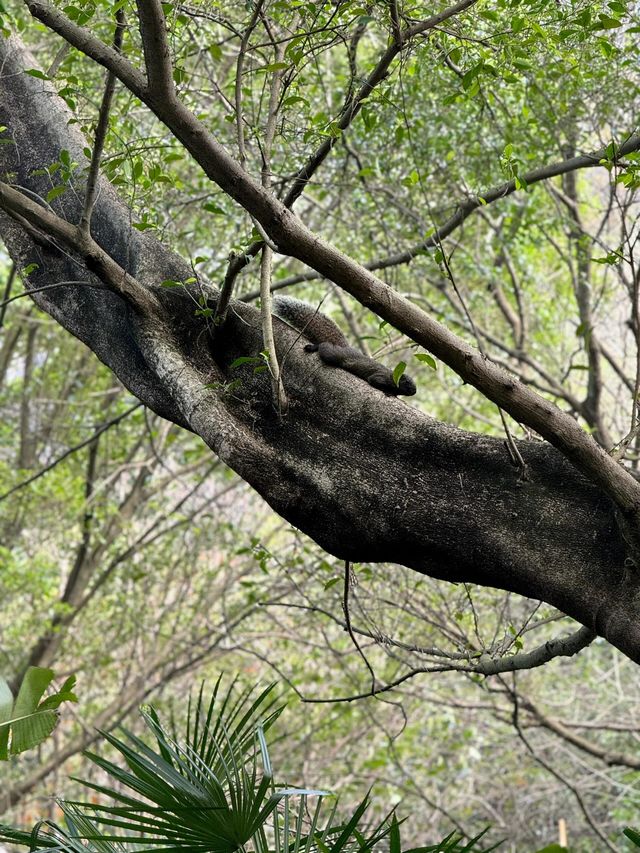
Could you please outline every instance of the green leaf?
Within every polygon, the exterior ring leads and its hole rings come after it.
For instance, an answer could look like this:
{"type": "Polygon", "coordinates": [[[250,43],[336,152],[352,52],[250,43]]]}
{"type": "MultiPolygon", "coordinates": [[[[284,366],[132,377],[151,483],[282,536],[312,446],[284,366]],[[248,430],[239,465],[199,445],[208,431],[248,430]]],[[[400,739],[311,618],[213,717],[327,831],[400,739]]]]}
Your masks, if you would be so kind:
{"type": "Polygon", "coordinates": [[[50,202],[56,198],[62,195],[67,191],[68,187],[65,185],[58,185],[47,192],[46,198],[47,202],[50,202]]]}
{"type": "Polygon", "coordinates": [[[38,667],[29,667],[20,686],[13,710],[13,716],[22,716],[35,711],[46,689],[54,677],[54,673],[51,669],[38,667]]]}
{"type": "Polygon", "coordinates": [[[38,706],[38,710],[46,710],[50,709],[55,710],[65,701],[76,702],[78,701],[77,697],[73,691],[77,680],[74,673],[66,679],[59,691],[44,699],[38,706]]]}
{"type": "Polygon", "coordinates": [[[255,364],[260,362],[262,360],[258,357],[245,356],[235,359],[230,365],[230,369],[234,369],[242,365],[247,364],[255,364]]]}
{"type": "Polygon", "coordinates": [[[291,95],[283,100],[283,106],[289,106],[293,105],[297,103],[305,104],[307,106],[309,105],[309,101],[305,98],[301,96],[297,95],[291,95]]]}
{"type": "Polygon", "coordinates": [[[396,366],[393,371],[393,380],[396,386],[398,386],[401,377],[404,373],[407,366],[405,362],[401,361],[396,366]]]}
{"type": "Polygon", "coordinates": [[[0,760],[7,760],[8,756],[8,749],[9,727],[1,725],[10,719],[14,698],[8,684],[4,678],[0,678],[0,756],[0,760]]]}
{"type": "Polygon", "coordinates": [[[392,815],[392,822],[389,837],[389,853],[401,853],[401,843],[399,825],[395,813],[392,815]]]}
{"type": "Polygon", "coordinates": [[[419,353],[414,355],[417,360],[428,365],[432,370],[437,370],[437,363],[435,359],[431,355],[427,353],[419,353]]]}
{"type": "Polygon", "coordinates": [[[617,28],[622,26],[622,22],[618,19],[604,14],[600,14],[598,22],[594,25],[593,30],[606,29],[612,29],[617,28]]]}
{"type": "Polygon", "coordinates": [[[203,205],[203,209],[207,211],[216,215],[226,215],[226,211],[221,207],[213,202],[208,202],[203,205]]]}
{"type": "Polygon", "coordinates": [[[40,79],[47,80],[50,78],[44,73],[38,69],[25,69],[25,73],[28,75],[40,79]]]}
{"type": "Polygon", "coordinates": [[[53,670],[39,667],[30,667],[25,675],[12,708],[8,711],[10,693],[5,681],[0,681],[0,759],[6,760],[11,755],[15,755],[38,745],[50,735],[57,723],[58,717],[56,710],[63,701],[77,701],[71,689],[75,682],[75,676],[66,680],[62,690],[41,702],[42,696],[53,678],[53,670]]]}
{"type": "Polygon", "coordinates": [[[483,64],[479,63],[464,74],[462,78],[462,85],[464,90],[467,91],[471,89],[474,82],[483,69],[483,64]]]}
{"type": "Polygon", "coordinates": [[[57,724],[58,716],[54,710],[42,710],[20,717],[15,717],[10,726],[11,732],[10,755],[17,755],[42,743],[53,731],[57,724]]]}
{"type": "Polygon", "coordinates": [[[188,72],[183,67],[176,66],[173,70],[173,79],[176,84],[180,84],[186,81],[189,77],[188,72]]]}
{"type": "Polygon", "coordinates": [[[272,72],[285,69],[289,67],[289,63],[285,62],[275,62],[256,69],[256,72],[272,72]]]}
{"type": "Polygon", "coordinates": [[[630,827],[626,827],[623,831],[623,834],[630,840],[631,840],[636,847],[640,847],[640,832],[630,827]]]}

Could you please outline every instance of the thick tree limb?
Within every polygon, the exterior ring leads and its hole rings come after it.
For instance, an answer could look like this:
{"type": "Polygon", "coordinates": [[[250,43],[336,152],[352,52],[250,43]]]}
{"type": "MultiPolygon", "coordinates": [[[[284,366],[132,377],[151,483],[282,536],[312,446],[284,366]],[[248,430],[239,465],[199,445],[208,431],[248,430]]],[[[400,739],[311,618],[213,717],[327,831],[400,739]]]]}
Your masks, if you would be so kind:
{"type": "Polygon", "coordinates": [[[148,89],[170,100],[175,99],[175,90],[173,82],[173,69],[167,34],[165,17],[160,0],[137,0],[137,6],[141,32],[148,85],[148,89]]]}
{"type": "MultiPolygon", "coordinates": [[[[616,503],[627,522],[627,538],[635,551],[640,552],[640,485],[603,450],[573,419],[484,357],[476,350],[343,253],[314,234],[279,201],[252,179],[216,140],[201,122],[180,102],[169,101],[162,95],[144,88],[135,92],[172,131],[199,164],[210,179],[248,211],[262,226],[281,252],[301,260],[354,296],[357,300],[445,362],[463,378],[515,419],[531,427],[555,446],[616,503]]],[[[25,0],[32,14],[57,32],[73,45],[118,74],[121,67],[100,41],[40,0],[25,0]]],[[[629,148],[620,146],[619,155],[629,148]]]]}
{"type": "MultiPolygon", "coordinates": [[[[104,257],[96,272],[125,269],[132,292],[65,287],[34,293],[34,300],[91,348],[141,400],[158,413],[200,434],[210,447],[260,493],[274,509],[337,557],[357,562],[391,561],[449,581],[465,581],[507,589],[553,604],[611,642],[635,660],[640,660],[640,585],[637,575],[624,567],[627,550],[603,487],[626,508],[636,506],[636,482],[567,417],[530,392],[340,253],[316,238],[260,188],[248,184],[248,197],[270,233],[291,246],[291,253],[309,261],[420,341],[430,340],[437,355],[442,352],[471,380],[539,424],[593,479],[590,483],[553,448],[541,442],[522,442],[519,448],[528,466],[529,482],[521,483],[500,440],[465,433],[437,422],[396,399],[390,399],[344,371],[331,371],[303,350],[304,341],[285,324],[274,322],[275,344],[280,356],[288,352],[284,381],[290,401],[288,416],[280,422],[274,410],[268,378],[246,366],[230,368],[237,357],[257,354],[262,346],[258,311],[235,302],[225,326],[213,344],[186,287],[167,290],[158,286],[165,279],[184,281],[192,276],[192,268],[148,235],[131,230],[128,212],[107,183],[102,185],[92,219],[92,235],[104,257]],[[228,394],[224,385],[239,379],[242,383],[228,394]],[[138,288],[149,291],[146,303],[138,288]]],[[[81,164],[84,141],[68,122],[68,111],[43,81],[20,73],[22,48],[13,41],[0,43],[4,72],[1,82],[0,122],[8,127],[16,145],[0,148],[0,177],[10,172],[15,183],[42,197],[46,191],[45,179],[33,171],[56,160],[63,147],[81,164]]],[[[34,288],[57,280],[96,279],[88,268],[98,249],[84,255],[59,248],[12,218],[0,217],[0,233],[19,267],[38,263],[27,282],[34,288]]],[[[54,199],[55,215],[41,206],[20,209],[73,246],[74,232],[67,232],[57,219],[78,222],[81,191],[54,199]]],[[[221,167],[214,144],[179,106],[175,128],[214,172],[221,167]]],[[[3,198],[14,213],[25,201],[4,190],[3,198]]]]}

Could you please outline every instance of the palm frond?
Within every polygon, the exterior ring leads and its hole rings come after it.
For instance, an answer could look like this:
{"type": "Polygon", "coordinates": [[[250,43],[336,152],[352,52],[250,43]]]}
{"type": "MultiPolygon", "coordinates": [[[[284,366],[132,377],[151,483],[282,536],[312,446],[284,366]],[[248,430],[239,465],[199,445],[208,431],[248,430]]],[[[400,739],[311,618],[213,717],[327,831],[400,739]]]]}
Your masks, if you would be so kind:
{"type": "MultiPolygon", "coordinates": [[[[338,802],[325,791],[282,787],[275,782],[266,735],[282,712],[272,684],[263,689],[240,687],[236,678],[225,690],[220,677],[206,700],[203,686],[188,704],[184,736],[180,736],[174,720],[166,727],[153,707],[141,711],[150,738],[146,739],[122,727],[118,733],[100,732],[121,760],[117,762],[90,751],[84,754],[111,782],[105,783],[75,779],[100,797],[103,802],[60,801],[66,827],[42,821],[30,832],[0,826],[0,840],[29,847],[30,851],[60,851],[75,853],[237,853],[376,853],[387,842],[389,853],[402,853],[400,822],[392,811],[377,823],[366,822],[370,801],[368,793],[345,821],[338,818],[338,802]]],[[[479,853],[483,833],[465,844],[459,836],[449,835],[438,844],[404,851],[408,853],[479,853]]]]}

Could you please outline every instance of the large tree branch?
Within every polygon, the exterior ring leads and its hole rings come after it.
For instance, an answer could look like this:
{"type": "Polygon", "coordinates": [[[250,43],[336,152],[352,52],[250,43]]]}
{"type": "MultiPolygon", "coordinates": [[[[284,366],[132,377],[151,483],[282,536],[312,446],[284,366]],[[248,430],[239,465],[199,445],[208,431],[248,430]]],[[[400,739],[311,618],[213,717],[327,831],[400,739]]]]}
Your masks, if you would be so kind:
{"type": "MultiPolygon", "coordinates": [[[[627,548],[615,521],[613,507],[597,484],[606,485],[625,507],[635,506],[636,482],[569,419],[477,354],[429,318],[337,251],[313,237],[286,210],[281,219],[266,217],[265,211],[283,212],[261,188],[250,187],[250,196],[261,200],[255,208],[277,235],[291,244],[292,253],[310,260],[397,324],[432,344],[484,388],[488,376],[513,409],[524,406],[541,424],[593,477],[589,483],[554,449],[536,440],[519,446],[529,469],[529,481],[521,483],[500,440],[465,433],[435,421],[396,399],[390,399],[346,372],[329,370],[305,351],[298,334],[279,321],[273,325],[278,356],[287,355],[284,381],[291,404],[286,418],[280,423],[273,408],[269,380],[249,367],[231,367],[238,357],[258,354],[262,347],[259,312],[238,302],[213,343],[193,302],[202,292],[158,287],[163,280],[185,281],[193,275],[190,266],[148,235],[131,229],[127,210],[107,183],[102,184],[91,222],[95,243],[116,265],[115,282],[125,269],[137,306],[133,311],[128,293],[85,287],[61,287],[34,293],[34,300],[92,348],[131,390],[152,409],[201,435],[210,447],[260,493],[274,509],[336,556],[353,561],[391,561],[451,581],[466,581],[503,588],[550,602],[640,661],[640,626],[637,619],[640,583],[624,566],[627,548]],[[149,290],[148,304],[137,288],[149,290]]],[[[57,159],[63,147],[81,164],[85,143],[47,83],[22,73],[22,49],[16,41],[2,42],[0,122],[10,128],[15,145],[0,147],[0,171],[39,196],[48,190],[41,169],[57,159]]],[[[78,222],[82,187],[54,199],[55,214],[38,205],[22,208],[23,222],[0,216],[0,232],[19,268],[38,263],[28,282],[31,287],[79,278],[96,281],[84,263],[96,255],[63,250],[25,224],[30,215],[74,247],[75,225],[68,232],[57,219],[78,222]]],[[[177,130],[203,158],[212,157],[209,138],[180,107],[177,130]]],[[[15,214],[25,199],[4,193],[15,214]]],[[[215,290],[203,290],[215,306],[215,290]]]]}
{"type": "MultiPolygon", "coordinates": [[[[616,503],[629,522],[627,535],[636,550],[640,515],[640,485],[598,446],[596,442],[574,420],[495,364],[353,260],[314,234],[279,201],[252,179],[216,140],[203,124],[180,102],[169,102],[162,94],[146,89],[135,92],[184,145],[210,179],[254,216],[282,252],[302,261],[343,288],[364,305],[431,352],[515,419],[531,427],[555,446],[616,503]]],[[[113,57],[100,41],[40,0],[25,0],[32,14],[57,32],[73,45],[118,74],[120,67],[113,57]]],[[[628,150],[628,146],[620,146],[618,156],[628,150]]]]}
{"type": "Polygon", "coordinates": [[[173,70],[168,40],[164,13],[160,0],[137,0],[137,4],[148,84],[148,88],[170,100],[175,99],[175,91],[173,83],[173,70]]]}
{"type": "MultiPolygon", "coordinates": [[[[510,180],[471,197],[459,204],[455,212],[426,239],[402,251],[379,257],[362,265],[369,271],[383,270],[410,263],[430,249],[436,248],[457,229],[477,210],[508,197],[518,191],[515,180],[510,180]]],[[[607,146],[582,155],[560,160],[546,166],[534,168],[520,178],[529,186],[560,176],[584,169],[598,167],[603,159],[608,159],[610,152],[607,146]]],[[[277,283],[274,289],[282,289],[300,283],[315,280],[324,276],[318,272],[312,271],[293,275],[277,283]]],[[[615,149],[616,162],[626,155],[640,150],[640,132],[631,135],[615,149]]]]}

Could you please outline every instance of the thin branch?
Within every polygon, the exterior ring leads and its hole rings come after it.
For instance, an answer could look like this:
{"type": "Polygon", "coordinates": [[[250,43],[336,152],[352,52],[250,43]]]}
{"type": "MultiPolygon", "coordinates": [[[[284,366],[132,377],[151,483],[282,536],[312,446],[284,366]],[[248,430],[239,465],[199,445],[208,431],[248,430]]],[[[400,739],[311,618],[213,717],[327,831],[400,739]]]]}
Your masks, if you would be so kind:
{"type": "MultiPolygon", "coordinates": [[[[373,260],[362,265],[366,269],[372,271],[382,270],[410,263],[426,251],[437,247],[467,219],[472,213],[494,202],[512,195],[517,189],[514,179],[468,199],[458,206],[458,210],[425,240],[406,250],[373,260]]],[[[610,152],[604,147],[591,153],[571,158],[531,170],[521,177],[529,186],[573,171],[600,166],[602,161],[610,152]]],[[[282,289],[299,283],[311,281],[325,277],[316,271],[298,274],[278,282],[274,289],[282,289]]],[[[616,148],[616,161],[622,156],[640,150],[640,133],[629,136],[626,141],[616,148]]],[[[246,254],[253,250],[252,245],[246,254]]]]}
{"type": "Polygon", "coordinates": [[[342,603],[345,620],[346,629],[353,644],[366,666],[371,676],[371,695],[375,694],[376,688],[376,677],[371,665],[358,642],[352,629],[349,605],[349,594],[353,578],[350,561],[345,561],[344,573],[343,599],[342,603]]]}
{"type": "Polygon", "coordinates": [[[10,301],[12,301],[10,296],[12,287],[16,276],[16,264],[12,263],[5,285],[2,302],[0,302],[0,328],[2,328],[4,323],[4,319],[6,312],[6,308],[10,301]]]}
{"type": "Polygon", "coordinates": [[[539,667],[558,657],[572,657],[591,644],[596,639],[596,634],[588,628],[583,626],[567,637],[559,637],[546,642],[529,652],[524,652],[508,657],[503,657],[498,660],[481,662],[476,669],[477,673],[488,677],[497,674],[519,670],[525,670],[539,667]]]}
{"type": "MultiPolygon", "coordinates": [[[[112,71],[107,71],[105,86],[96,129],[94,144],[87,182],[83,212],[79,224],[80,230],[88,236],[90,232],[90,222],[98,191],[98,175],[108,127],[110,109],[115,86],[116,77],[112,71]]],[[[123,39],[125,24],[124,12],[120,8],[116,14],[116,25],[113,42],[113,49],[120,53],[123,39]]]]}
{"type": "Polygon", "coordinates": [[[244,135],[244,121],[242,105],[242,79],[244,68],[244,62],[249,41],[251,34],[255,28],[259,18],[264,0],[260,0],[256,4],[253,14],[248,25],[243,32],[236,64],[235,93],[236,122],[237,128],[237,136],[239,156],[239,162],[244,168],[246,161],[246,151],[244,135]]]}
{"type": "MultiPolygon", "coordinates": [[[[486,357],[482,341],[466,302],[458,286],[445,251],[443,246],[439,246],[440,252],[442,259],[442,263],[446,276],[450,282],[460,303],[474,335],[479,352],[486,357]]],[[[499,414],[504,431],[506,440],[506,444],[512,463],[518,467],[520,471],[520,477],[523,481],[527,479],[527,467],[510,431],[503,409],[498,405],[499,414]]]]}
{"type": "Polygon", "coordinates": [[[85,481],[84,506],[81,528],[81,539],[76,554],[73,566],[69,574],[60,602],[71,606],[75,605],[86,581],[85,572],[93,525],[93,513],[90,503],[94,489],[100,436],[95,434],[88,446],[87,471],[85,481]]]}
{"type": "Polygon", "coordinates": [[[519,722],[518,705],[518,697],[516,691],[505,685],[512,698],[514,709],[512,719],[513,724],[520,739],[534,760],[569,790],[572,792],[588,824],[608,849],[614,853],[617,849],[612,846],[604,834],[595,823],[583,799],[576,786],[567,779],[548,763],[537,754],[526,737],[519,722]]]}
{"type": "Polygon", "coordinates": [[[398,0],[390,0],[389,6],[390,8],[390,15],[393,38],[397,44],[402,44],[402,39],[403,37],[398,6],[398,0]]]}
{"type": "Polygon", "coordinates": [[[603,356],[624,385],[632,394],[634,391],[634,383],[625,373],[622,367],[606,344],[600,343],[600,349],[603,356]]]}
{"type": "Polygon", "coordinates": [[[590,274],[591,268],[591,248],[585,241],[586,232],[583,227],[579,210],[576,172],[571,172],[563,177],[564,192],[569,202],[567,206],[569,217],[567,237],[575,259],[575,271],[572,264],[572,283],[580,320],[581,338],[588,364],[587,393],[580,410],[589,425],[593,428],[598,439],[602,445],[609,449],[612,443],[602,417],[601,404],[603,385],[599,342],[593,321],[590,274]]]}
{"type": "Polygon", "coordinates": [[[88,438],[77,444],[67,449],[64,453],[57,457],[50,463],[36,473],[25,480],[20,482],[4,493],[0,495],[0,501],[4,500],[21,489],[26,487],[46,474],[70,456],[93,442],[103,433],[119,423],[143,405],[140,401],[121,414],[108,421],[95,430],[93,434],[88,438]]]}
{"type": "MultiPolygon", "coordinates": [[[[452,652],[447,652],[436,647],[428,647],[406,643],[385,635],[376,634],[369,630],[352,625],[352,631],[356,634],[378,642],[383,641],[385,645],[393,646],[403,651],[428,656],[443,658],[447,660],[462,660],[467,662],[469,657],[468,653],[452,652]]],[[[316,613],[329,619],[346,631],[346,624],[337,617],[333,612],[314,605],[301,604],[289,602],[270,601],[261,601],[261,607],[280,607],[303,610],[309,613],[316,613]]]]}
{"type": "Polygon", "coordinates": [[[403,41],[413,38],[439,26],[447,20],[458,15],[476,3],[478,0],[460,0],[460,2],[425,20],[414,24],[405,30],[402,35],[403,41]]]}
{"type": "MultiPolygon", "coordinates": [[[[263,339],[268,358],[268,366],[272,381],[274,398],[279,414],[286,412],[288,403],[283,386],[273,332],[273,321],[271,309],[271,294],[273,249],[266,243],[262,250],[260,278],[261,300],[261,315],[263,339]]],[[[262,149],[263,163],[261,175],[262,185],[265,190],[271,191],[271,156],[276,127],[276,122],[282,84],[282,69],[276,69],[272,75],[267,118],[262,149]]],[[[284,58],[285,45],[277,45],[275,51],[275,62],[278,66],[284,58]]]]}
{"type": "Polygon", "coordinates": [[[272,262],[273,252],[269,246],[264,245],[262,251],[262,257],[260,274],[261,292],[261,314],[263,341],[268,360],[268,367],[271,378],[274,398],[278,412],[282,415],[287,409],[287,400],[282,382],[281,374],[275,346],[271,308],[271,298],[270,287],[272,276],[272,262]]]}
{"type": "MultiPolygon", "coordinates": [[[[478,0],[461,0],[463,1],[417,25],[408,28],[393,39],[385,52],[356,93],[349,97],[341,112],[335,121],[335,125],[342,133],[348,128],[359,113],[364,102],[378,85],[387,77],[391,64],[406,46],[413,36],[427,31],[436,27],[444,20],[457,14],[475,4],[478,0]]],[[[329,135],[308,158],[296,175],[290,188],[282,202],[290,210],[302,194],[312,177],[324,162],[342,134],[329,135]]],[[[261,241],[255,241],[245,252],[232,260],[225,276],[225,283],[229,280],[234,280],[241,271],[261,249],[261,241]]]]}
{"type": "Polygon", "coordinates": [[[92,282],[80,280],[67,280],[26,290],[7,299],[0,303],[0,309],[5,309],[7,305],[21,298],[32,296],[32,294],[43,292],[64,286],[84,286],[102,290],[108,289],[104,283],[100,282],[92,282]]]}
{"type": "Polygon", "coordinates": [[[44,0],[24,0],[32,16],[63,37],[70,44],[93,59],[108,70],[112,71],[131,92],[142,98],[147,93],[147,82],[145,76],[117,51],[112,47],[106,45],[88,29],[77,25],[61,12],[44,0]]]}
{"type": "Polygon", "coordinates": [[[28,324],[25,351],[23,362],[24,369],[20,403],[20,429],[19,436],[20,440],[18,456],[18,468],[25,469],[31,468],[35,462],[36,440],[36,434],[33,428],[30,414],[31,410],[32,394],[30,387],[33,372],[34,358],[34,345],[38,329],[38,325],[32,322],[28,324]]]}
{"type": "Polygon", "coordinates": [[[640,757],[604,748],[572,732],[568,726],[544,713],[541,708],[528,698],[520,695],[519,700],[521,704],[542,726],[584,752],[599,759],[609,766],[625,766],[636,770],[640,769],[640,757]]]}
{"type": "Polygon", "coordinates": [[[414,668],[386,685],[377,687],[372,691],[351,696],[322,699],[303,698],[303,702],[320,704],[355,701],[390,691],[418,675],[425,673],[459,671],[488,677],[507,672],[532,669],[544,665],[554,658],[562,656],[571,657],[593,642],[596,636],[591,630],[583,626],[570,636],[549,641],[529,652],[500,658],[494,661],[487,655],[480,658],[476,665],[449,663],[414,668]]]}
{"type": "Polygon", "coordinates": [[[84,261],[88,269],[96,275],[111,289],[144,313],[155,312],[158,304],[155,296],[122,268],[90,237],[84,234],[75,226],[40,205],[4,182],[0,182],[0,207],[25,228],[36,241],[55,246],[56,239],[76,252],[84,261]]]}

